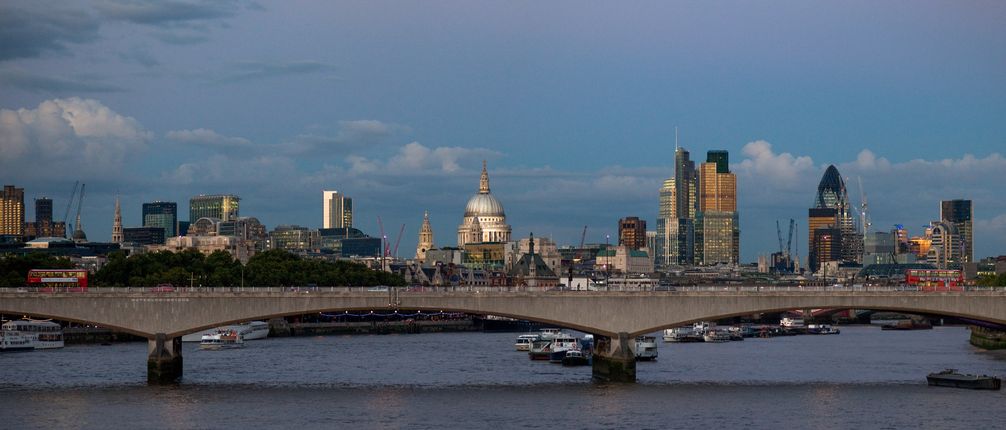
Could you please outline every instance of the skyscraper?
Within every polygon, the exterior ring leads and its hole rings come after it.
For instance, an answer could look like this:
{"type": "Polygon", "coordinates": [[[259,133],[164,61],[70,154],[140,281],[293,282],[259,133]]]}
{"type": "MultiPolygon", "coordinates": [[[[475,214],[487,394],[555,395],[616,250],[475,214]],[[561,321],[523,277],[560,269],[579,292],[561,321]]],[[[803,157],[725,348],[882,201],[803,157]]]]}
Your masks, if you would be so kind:
{"type": "Polygon", "coordinates": [[[35,221],[37,224],[41,224],[45,222],[52,222],[53,206],[53,200],[43,197],[35,200],[35,221]]]}
{"type": "Polygon", "coordinates": [[[5,185],[0,196],[0,235],[6,235],[17,236],[19,241],[24,234],[25,220],[24,188],[18,188],[12,185],[5,185]]]}
{"type": "Polygon", "coordinates": [[[637,217],[627,217],[619,220],[619,245],[624,246],[636,250],[646,247],[646,221],[642,220],[637,217]]]}
{"type": "Polygon", "coordinates": [[[679,146],[675,152],[675,177],[665,180],[660,192],[660,207],[657,225],[657,254],[656,265],[661,268],[677,264],[692,264],[694,260],[695,228],[694,224],[697,206],[697,184],[694,163],[689,158],[689,152],[679,146]]]}
{"type": "Polygon", "coordinates": [[[353,213],[352,199],[347,196],[336,191],[323,191],[323,228],[348,228],[352,227],[353,213]]]}
{"type": "Polygon", "coordinates": [[[959,262],[974,262],[973,247],[973,209],[971,200],[945,200],[941,202],[940,220],[954,225],[959,239],[958,243],[959,247],[958,252],[960,256],[959,262]]]}
{"type": "Polygon", "coordinates": [[[190,198],[189,221],[193,223],[199,219],[205,217],[218,219],[222,221],[229,221],[239,216],[239,205],[240,197],[233,195],[201,195],[190,198]]]}
{"type": "Polygon", "coordinates": [[[164,237],[168,238],[180,235],[177,229],[178,220],[177,219],[177,202],[164,202],[157,201],[150,203],[144,203],[142,207],[143,227],[160,227],[164,229],[164,237]]]}
{"type": "MultiPolygon", "coordinates": [[[[841,231],[840,261],[853,263],[862,261],[863,247],[862,235],[857,232],[843,179],[834,165],[829,165],[820,182],[808,224],[809,231],[808,235],[809,245],[808,249],[812,252],[818,248],[815,244],[815,229],[828,225],[832,228],[836,228],[841,231]],[[813,209],[835,209],[834,220],[829,224],[820,219],[814,220],[815,216],[820,218],[825,212],[814,212],[813,209]]],[[[811,260],[810,265],[813,270],[817,270],[815,262],[811,260]]]]}
{"type": "Polygon", "coordinates": [[[737,210],[737,191],[736,176],[729,171],[728,151],[714,150],[707,153],[707,162],[700,164],[698,182],[699,186],[698,211],[695,222],[695,263],[706,265],[721,263],[735,264],[739,262],[739,216],[737,210]]]}

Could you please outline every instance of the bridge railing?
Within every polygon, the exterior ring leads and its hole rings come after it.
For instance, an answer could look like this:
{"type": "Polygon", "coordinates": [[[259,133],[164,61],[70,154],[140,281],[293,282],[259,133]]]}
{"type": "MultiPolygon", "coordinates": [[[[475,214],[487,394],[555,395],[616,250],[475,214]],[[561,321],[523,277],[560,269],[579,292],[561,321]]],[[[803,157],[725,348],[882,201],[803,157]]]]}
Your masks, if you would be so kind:
{"type": "Polygon", "coordinates": [[[889,285],[879,286],[865,285],[843,286],[786,286],[764,285],[695,285],[682,286],[624,289],[603,289],[575,290],[564,288],[536,288],[520,286],[449,286],[427,287],[384,287],[330,286],[288,287],[279,286],[267,287],[95,287],[82,290],[71,288],[35,287],[0,288],[0,293],[70,293],[81,294],[104,293],[117,293],[167,295],[178,293],[288,293],[305,294],[329,292],[386,294],[408,292],[544,292],[550,291],[573,292],[670,292],[750,293],[801,292],[892,292],[925,294],[936,293],[977,292],[999,292],[1006,293],[1006,287],[966,286],[947,288],[922,287],[907,285],[889,285]]]}

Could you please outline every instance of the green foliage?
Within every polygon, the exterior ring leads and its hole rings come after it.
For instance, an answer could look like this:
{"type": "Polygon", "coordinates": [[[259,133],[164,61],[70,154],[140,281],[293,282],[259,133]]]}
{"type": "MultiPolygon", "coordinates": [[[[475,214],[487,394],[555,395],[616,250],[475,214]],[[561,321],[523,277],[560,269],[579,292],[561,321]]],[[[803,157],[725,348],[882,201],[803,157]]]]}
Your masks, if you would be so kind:
{"type": "Polygon", "coordinates": [[[30,253],[25,255],[17,255],[11,254],[0,256],[0,287],[22,287],[26,285],[28,271],[32,269],[65,269],[74,268],[74,264],[65,258],[56,257],[42,253],[30,253]]]}
{"type": "Polygon", "coordinates": [[[374,271],[361,264],[344,261],[332,262],[310,259],[304,259],[283,250],[273,250],[260,253],[250,259],[247,265],[243,266],[226,252],[219,251],[206,256],[192,249],[179,253],[164,251],[127,257],[121,252],[110,254],[108,263],[93,277],[95,286],[135,286],[150,287],[169,282],[176,286],[196,286],[229,287],[242,285],[242,275],[246,287],[273,286],[303,286],[311,284],[322,286],[369,286],[380,285],[399,286],[405,284],[404,279],[394,274],[374,271]]]}
{"type": "Polygon", "coordinates": [[[977,284],[983,286],[989,286],[1006,287],[1006,273],[1003,273],[996,276],[983,276],[978,279],[977,284]]]}

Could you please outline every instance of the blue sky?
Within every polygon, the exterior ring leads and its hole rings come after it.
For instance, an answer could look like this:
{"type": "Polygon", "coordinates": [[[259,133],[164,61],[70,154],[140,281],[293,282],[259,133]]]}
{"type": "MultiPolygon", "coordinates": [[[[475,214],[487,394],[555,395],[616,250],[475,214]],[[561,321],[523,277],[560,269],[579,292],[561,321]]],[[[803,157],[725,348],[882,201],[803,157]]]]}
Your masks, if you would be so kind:
{"type": "Polygon", "coordinates": [[[342,190],[355,199],[357,226],[376,235],[379,215],[392,236],[406,223],[400,254],[411,255],[425,208],[430,209],[437,245],[453,245],[466,199],[477,190],[480,161],[488,158],[493,190],[505,207],[516,236],[550,235],[560,243],[577,243],[584,224],[591,242],[615,233],[618,217],[641,216],[654,229],[659,182],[672,174],[675,125],[680,128],[681,144],[700,160],[708,149],[727,149],[739,181],[743,261],[775,248],[775,220],[794,218],[803,226],[817,183],[829,163],[838,166],[855,198],[862,180],[876,228],[902,223],[913,233],[938,216],[939,199],[970,198],[975,201],[977,255],[1006,254],[1006,204],[1003,200],[1006,134],[1006,6],[1001,2],[635,2],[631,3],[422,1],[144,2],[110,0],[83,2],[5,1],[0,12],[0,181],[25,187],[27,198],[48,195],[60,213],[75,179],[89,184],[82,223],[92,240],[110,236],[114,194],[121,195],[126,226],[140,225],[140,204],[154,200],[178,201],[186,209],[188,197],[200,193],[236,193],[243,198],[242,215],[258,216],[270,228],[280,223],[320,227],[322,189],[342,190]]]}

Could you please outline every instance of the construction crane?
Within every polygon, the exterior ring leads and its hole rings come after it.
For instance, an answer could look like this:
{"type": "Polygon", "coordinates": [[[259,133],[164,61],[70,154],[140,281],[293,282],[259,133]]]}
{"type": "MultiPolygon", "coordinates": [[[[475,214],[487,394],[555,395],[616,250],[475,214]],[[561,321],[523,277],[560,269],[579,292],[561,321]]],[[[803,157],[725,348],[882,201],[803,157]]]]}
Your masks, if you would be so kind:
{"type": "Polygon", "coordinates": [[[383,223],[380,216],[376,216],[379,224],[380,233],[382,241],[382,256],[388,256],[388,245],[385,243],[387,238],[384,231],[383,223]]]}
{"type": "MultiPolygon", "coordinates": [[[[79,185],[79,181],[75,181],[71,194],[68,200],[63,219],[64,227],[67,223],[69,214],[73,204],[74,198],[77,192],[79,185]]],[[[64,238],[68,229],[64,228],[64,238]]]]}
{"type": "Polygon", "coordinates": [[[585,238],[587,231],[587,226],[586,224],[583,228],[583,231],[581,236],[581,240],[578,248],[582,250],[584,246],[585,238]]]}
{"type": "Polygon", "coordinates": [[[74,228],[73,236],[76,240],[77,235],[77,231],[81,233],[80,238],[86,238],[83,234],[81,223],[81,213],[85,191],[86,184],[81,184],[80,189],[74,228]]]}
{"type": "Polygon", "coordinates": [[[405,224],[403,223],[400,229],[392,254],[394,256],[397,258],[398,254],[397,254],[400,241],[404,232],[405,224]]]}
{"type": "Polygon", "coordinates": [[[861,203],[860,214],[860,221],[862,232],[864,236],[868,233],[868,230],[871,225],[871,223],[868,217],[868,204],[861,177],[858,177],[859,188],[860,192],[861,203]]]}
{"type": "Polygon", "coordinates": [[[781,234],[781,228],[778,220],[776,220],[777,234],[778,241],[779,247],[779,251],[780,255],[784,255],[783,240],[781,234]]]}
{"type": "Polygon", "coordinates": [[[791,218],[789,225],[789,229],[787,241],[786,252],[785,256],[790,259],[793,254],[791,252],[795,226],[795,220],[791,218]]]}

